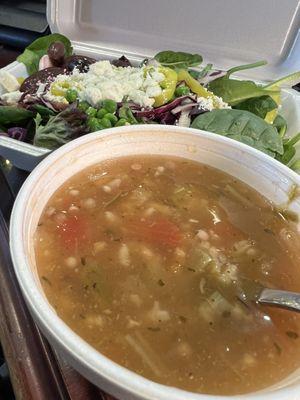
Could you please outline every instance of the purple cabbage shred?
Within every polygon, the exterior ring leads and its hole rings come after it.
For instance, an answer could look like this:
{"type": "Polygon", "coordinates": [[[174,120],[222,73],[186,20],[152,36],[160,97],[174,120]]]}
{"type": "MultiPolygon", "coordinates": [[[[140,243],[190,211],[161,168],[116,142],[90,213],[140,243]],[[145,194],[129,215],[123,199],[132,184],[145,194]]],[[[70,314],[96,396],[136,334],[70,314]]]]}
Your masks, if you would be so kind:
{"type": "Polygon", "coordinates": [[[27,129],[20,127],[12,127],[7,130],[7,136],[9,136],[9,137],[20,141],[24,141],[26,137],[27,133],[27,129]]]}

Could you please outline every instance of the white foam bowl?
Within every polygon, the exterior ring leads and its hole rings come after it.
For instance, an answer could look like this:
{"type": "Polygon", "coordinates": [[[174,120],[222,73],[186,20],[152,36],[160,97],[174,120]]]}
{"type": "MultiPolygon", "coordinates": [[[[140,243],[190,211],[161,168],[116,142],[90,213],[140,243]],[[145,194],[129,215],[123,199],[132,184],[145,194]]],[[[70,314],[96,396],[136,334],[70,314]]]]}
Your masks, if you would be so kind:
{"type": "MultiPolygon", "coordinates": [[[[118,365],[99,353],[76,334],[59,318],[46,299],[37,275],[33,241],[34,233],[42,211],[52,194],[70,177],[85,168],[104,160],[121,156],[155,154],[170,156],[180,156],[218,168],[245,182],[277,204],[287,201],[287,195],[292,184],[300,185],[300,177],[286,167],[262,153],[238,142],[214,134],[192,129],[168,126],[148,125],[141,125],[109,129],[102,132],[90,134],[73,141],[54,152],[39,164],[26,181],[20,191],[14,206],[11,219],[10,236],[11,251],[16,275],[29,308],[35,320],[50,342],[72,366],[88,379],[104,390],[122,400],[213,400],[231,398],[238,399],[269,400],[300,400],[300,371],[297,371],[283,381],[272,387],[259,392],[237,396],[214,396],[192,393],[152,382],[118,365]]],[[[300,214],[300,202],[297,198],[290,208],[300,214]]]]}

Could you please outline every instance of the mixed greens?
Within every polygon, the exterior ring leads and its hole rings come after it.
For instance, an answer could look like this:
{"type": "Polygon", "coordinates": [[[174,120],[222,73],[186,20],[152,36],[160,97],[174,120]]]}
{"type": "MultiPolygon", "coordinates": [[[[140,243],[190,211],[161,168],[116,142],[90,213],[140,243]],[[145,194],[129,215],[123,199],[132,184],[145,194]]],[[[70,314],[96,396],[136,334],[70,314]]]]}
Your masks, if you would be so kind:
{"type": "Polygon", "coordinates": [[[75,138],[88,133],[116,126],[136,124],[166,124],[190,127],[205,130],[237,140],[258,149],[294,169],[299,169],[300,162],[295,159],[295,146],[300,139],[300,134],[296,134],[293,138],[286,138],[287,123],[280,113],[281,87],[291,87],[300,81],[300,72],[266,85],[261,85],[249,80],[234,79],[233,75],[242,70],[259,67],[266,64],[265,61],[234,67],[226,71],[213,70],[212,63],[202,67],[202,55],[170,51],[162,51],[155,55],[153,59],[146,59],[137,67],[133,67],[128,59],[124,56],[117,60],[98,62],[90,57],[74,54],[70,41],[61,34],[53,34],[37,39],[17,59],[26,66],[29,75],[26,79],[16,78],[7,72],[0,71],[0,85],[3,93],[0,98],[0,135],[7,136],[53,150],[75,138]]]}

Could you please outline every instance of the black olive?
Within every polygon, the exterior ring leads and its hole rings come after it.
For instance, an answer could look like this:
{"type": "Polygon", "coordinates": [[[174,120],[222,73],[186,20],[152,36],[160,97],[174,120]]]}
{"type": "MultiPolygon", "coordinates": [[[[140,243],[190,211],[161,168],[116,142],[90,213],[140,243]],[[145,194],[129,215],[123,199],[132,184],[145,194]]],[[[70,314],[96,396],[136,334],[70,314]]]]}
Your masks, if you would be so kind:
{"type": "Polygon", "coordinates": [[[130,67],[132,66],[129,60],[123,55],[123,56],[118,59],[112,61],[112,64],[117,67],[130,67]]]}
{"type": "Polygon", "coordinates": [[[64,67],[65,67],[67,71],[72,72],[76,67],[80,72],[84,73],[88,72],[89,68],[90,65],[96,62],[96,60],[92,58],[86,56],[80,55],[73,55],[71,56],[66,58],[64,63],[64,67]]]}
{"type": "Polygon", "coordinates": [[[64,73],[64,69],[59,67],[50,67],[39,71],[33,74],[27,78],[25,79],[20,88],[20,92],[25,92],[29,94],[33,94],[37,92],[38,89],[40,84],[46,84],[45,89],[48,89],[50,85],[54,80],[57,76],[64,73]]]}
{"type": "Polygon", "coordinates": [[[63,43],[61,42],[53,42],[49,47],[47,53],[53,65],[58,67],[63,65],[64,61],[65,53],[65,47],[63,43]]]}

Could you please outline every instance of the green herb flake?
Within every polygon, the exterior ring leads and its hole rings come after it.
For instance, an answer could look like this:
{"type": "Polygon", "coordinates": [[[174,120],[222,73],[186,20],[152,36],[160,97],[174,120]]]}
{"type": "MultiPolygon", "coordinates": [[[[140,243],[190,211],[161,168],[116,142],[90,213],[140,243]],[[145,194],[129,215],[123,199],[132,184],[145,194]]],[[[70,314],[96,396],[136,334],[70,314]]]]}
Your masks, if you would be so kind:
{"type": "Polygon", "coordinates": [[[289,338],[294,339],[294,340],[299,338],[298,332],[297,334],[295,331],[286,331],[286,334],[289,338]]]}
{"type": "Polygon", "coordinates": [[[264,232],[268,234],[275,235],[275,234],[272,230],[268,228],[264,228],[264,232]]]}
{"type": "Polygon", "coordinates": [[[41,276],[41,279],[45,282],[50,286],[52,285],[51,281],[45,276],[41,276]]]}
{"type": "Polygon", "coordinates": [[[300,194],[299,188],[297,184],[292,184],[289,190],[288,195],[288,199],[289,203],[293,202],[300,194]]]}
{"type": "Polygon", "coordinates": [[[282,348],[277,344],[279,343],[275,342],[273,343],[275,348],[278,355],[281,355],[282,351],[282,348]]]}
{"type": "Polygon", "coordinates": [[[163,280],[161,279],[158,280],[158,285],[162,287],[163,286],[165,286],[165,284],[163,280]]]}
{"type": "Polygon", "coordinates": [[[148,330],[153,332],[157,332],[161,330],[159,327],[147,327],[148,330]]]}
{"type": "Polygon", "coordinates": [[[227,310],[225,310],[224,312],[223,310],[222,317],[226,318],[230,318],[231,314],[231,312],[227,310]]]}

